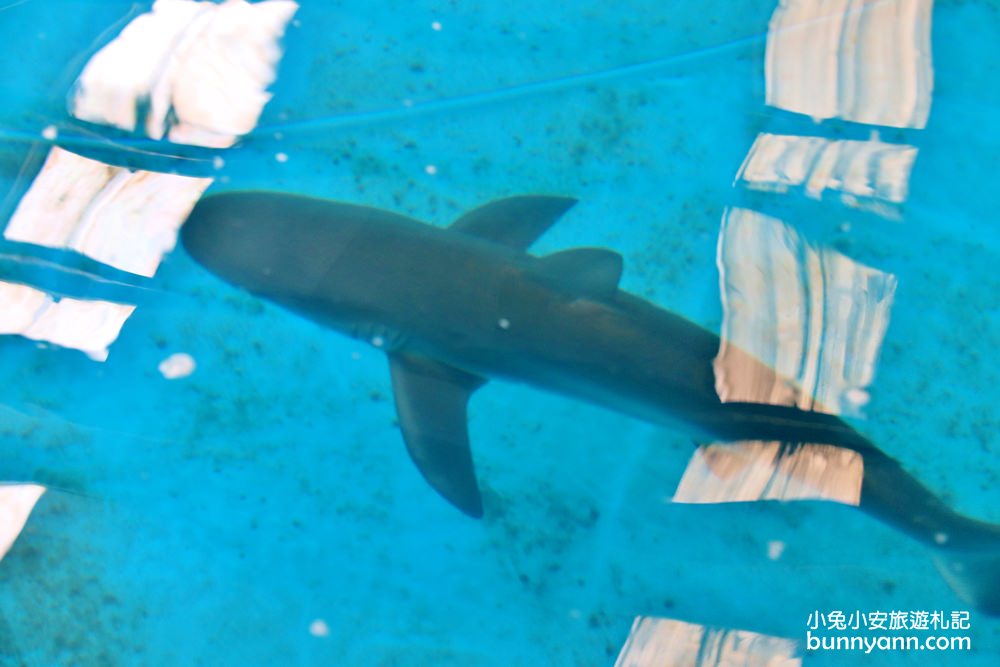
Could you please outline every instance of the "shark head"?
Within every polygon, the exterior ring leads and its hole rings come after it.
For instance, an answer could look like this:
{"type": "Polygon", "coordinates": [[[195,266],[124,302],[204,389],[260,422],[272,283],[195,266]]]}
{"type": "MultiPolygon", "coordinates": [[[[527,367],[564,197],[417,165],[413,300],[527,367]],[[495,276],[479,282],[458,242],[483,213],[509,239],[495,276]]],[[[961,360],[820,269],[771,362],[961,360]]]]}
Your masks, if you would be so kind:
{"type": "Polygon", "coordinates": [[[281,301],[284,297],[309,293],[335,266],[350,244],[357,224],[347,216],[342,219],[310,210],[311,199],[301,197],[293,214],[289,209],[289,198],[266,192],[233,192],[211,195],[200,200],[191,212],[181,231],[181,242],[192,258],[223,279],[260,296],[281,301]],[[320,245],[308,241],[318,237],[324,241],[320,245]]]}

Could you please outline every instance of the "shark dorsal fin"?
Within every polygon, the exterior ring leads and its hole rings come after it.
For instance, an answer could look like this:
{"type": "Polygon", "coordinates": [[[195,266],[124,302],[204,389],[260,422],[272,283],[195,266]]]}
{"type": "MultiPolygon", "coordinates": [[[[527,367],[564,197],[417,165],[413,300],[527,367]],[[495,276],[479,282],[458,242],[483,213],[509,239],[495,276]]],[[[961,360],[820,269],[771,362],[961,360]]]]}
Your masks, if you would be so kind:
{"type": "Polygon", "coordinates": [[[540,274],[554,283],[568,288],[581,295],[608,298],[617,291],[623,268],[623,259],[618,253],[602,248],[578,248],[559,252],[540,258],[540,274]]]}
{"type": "Polygon", "coordinates": [[[409,454],[426,481],[447,500],[465,513],[475,518],[482,517],[483,510],[468,438],[467,405],[469,396],[487,380],[429,359],[406,354],[392,354],[389,358],[398,419],[409,454]]]}
{"type": "Polygon", "coordinates": [[[468,212],[459,218],[450,226],[452,230],[492,241],[519,250],[525,250],[567,211],[576,203],[577,199],[566,197],[540,196],[518,196],[495,200],[468,212]]]}

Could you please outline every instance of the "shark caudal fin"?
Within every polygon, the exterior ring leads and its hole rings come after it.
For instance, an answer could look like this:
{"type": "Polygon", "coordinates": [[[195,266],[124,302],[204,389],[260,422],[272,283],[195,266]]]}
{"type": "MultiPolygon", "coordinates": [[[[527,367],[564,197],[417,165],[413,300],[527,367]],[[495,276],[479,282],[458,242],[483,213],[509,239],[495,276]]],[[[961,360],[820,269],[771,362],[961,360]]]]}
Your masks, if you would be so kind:
{"type": "Polygon", "coordinates": [[[935,564],[949,585],[962,600],[984,613],[1000,617],[1000,525],[974,519],[960,514],[903,469],[899,463],[872,445],[863,451],[865,469],[860,507],[868,514],[904,532],[930,549],[935,564]]]}
{"type": "Polygon", "coordinates": [[[982,549],[951,549],[944,547],[936,550],[932,557],[935,565],[951,588],[961,600],[982,612],[994,616],[1000,616],[1000,538],[996,537],[996,527],[990,526],[992,530],[990,536],[991,544],[984,544],[982,549]]]}

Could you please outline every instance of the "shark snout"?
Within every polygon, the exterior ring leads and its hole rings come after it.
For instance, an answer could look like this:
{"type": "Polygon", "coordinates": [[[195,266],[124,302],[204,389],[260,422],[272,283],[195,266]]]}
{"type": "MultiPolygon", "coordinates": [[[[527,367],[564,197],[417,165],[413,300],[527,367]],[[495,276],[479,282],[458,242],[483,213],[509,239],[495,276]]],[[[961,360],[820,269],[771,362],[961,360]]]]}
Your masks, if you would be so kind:
{"type": "Polygon", "coordinates": [[[194,260],[225,281],[271,299],[292,292],[297,293],[315,286],[328,269],[330,253],[317,251],[324,245],[317,238],[318,229],[311,224],[301,225],[293,215],[290,220],[287,199],[271,193],[246,193],[233,192],[211,195],[199,201],[190,213],[180,232],[181,244],[194,260]]]}
{"type": "Polygon", "coordinates": [[[180,236],[182,244],[189,253],[201,263],[207,255],[212,254],[225,245],[227,239],[231,239],[241,225],[239,221],[234,219],[225,213],[224,202],[219,202],[219,196],[202,198],[196,205],[189,215],[182,227],[180,236]]]}

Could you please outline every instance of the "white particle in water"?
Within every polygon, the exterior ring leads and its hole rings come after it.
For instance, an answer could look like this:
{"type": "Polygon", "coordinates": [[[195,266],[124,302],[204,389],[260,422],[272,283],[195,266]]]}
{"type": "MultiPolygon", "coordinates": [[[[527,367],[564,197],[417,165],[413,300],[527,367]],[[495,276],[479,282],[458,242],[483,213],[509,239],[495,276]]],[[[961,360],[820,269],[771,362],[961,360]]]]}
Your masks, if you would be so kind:
{"type": "Polygon", "coordinates": [[[185,353],[176,353],[166,358],[158,365],[158,369],[165,379],[172,380],[190,376],[195,370],[196,366],[195,360],[189,355],[185,353]]]}
{"type": "Polygon", "coordinates": [[[286,153],[282,152],[278,152],[280,153],[275,154],[275,160],[280,163],[286,163],[290,157],[286,153]]]}
{"type": "Polygon", "coordinates": [[[315,637],[328,637],[330,630],[328,624],[322,619],[314,619],[309,626],[309,633],[315,637]]]}
{"type": "Polygon", "coordinates": [[[371,339],[371,343],[374,347],[379,348],[384,346],[385,342],[384,338],[381,336],[375,336],[371,339]]]}
{"type": "Polygon", "coordinates": [[[849,404],[855,408],[861,408],[868,404],[871,399],[870,394],[864,389],[860,387],[852,387],[845,392],[844,397],[849,404]]]}
{"type": "Polygon", "coordinates": [[[438,170],[436,166],[432,164],[428,164],[425,168],[425,172],[429,175],[433,175],[432,176],[437,174],[438,170]]]}
{"type": "Polygon", "coordinates": [[[44,139],[51,141],[55,140],[58,134],[58,130],[55,126],[49,125],[42,130],[41,134],[44,139]]]}
{"type": "Polygon", "coordinates": [[[225,163],[224,159],[220,156],[215,156],[213,159],[213,166],[215,170],[220,170],[224,167],[225,163]]]}
{"type": "Polygon", "coordinates": [[[506,318],[500,318],[498,321],[498,325],[501,329],[506,330],[510,328],[510,321],[506,318]]]}
{"type": "Polygon", "coordinates": [[[435,21],[431,23],[431,26],[434,31],[441,31],[442,29],[442,25],[439,21],[435,21]]]}

